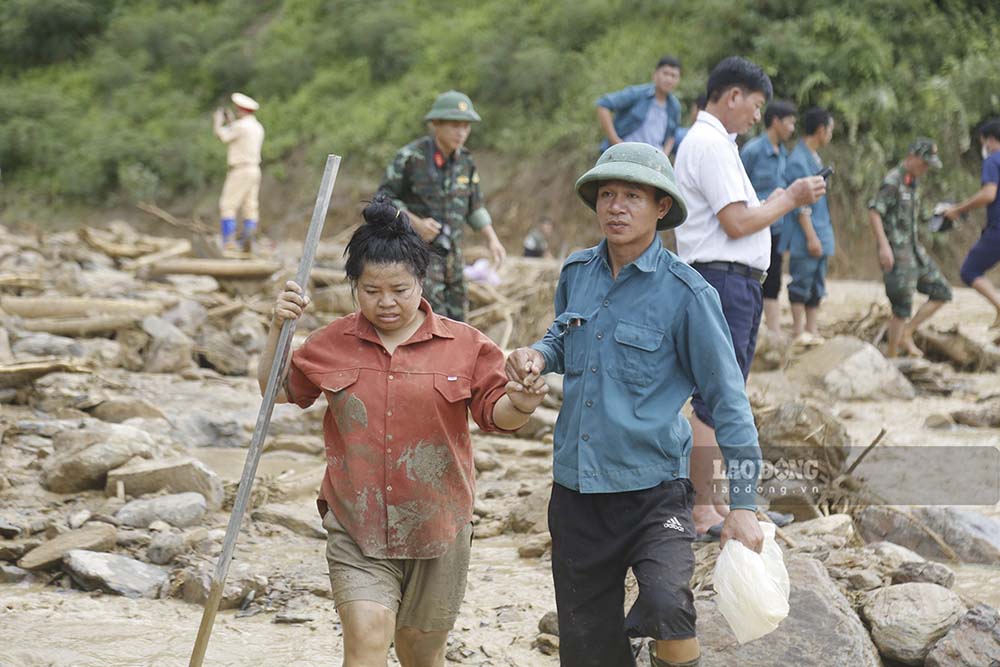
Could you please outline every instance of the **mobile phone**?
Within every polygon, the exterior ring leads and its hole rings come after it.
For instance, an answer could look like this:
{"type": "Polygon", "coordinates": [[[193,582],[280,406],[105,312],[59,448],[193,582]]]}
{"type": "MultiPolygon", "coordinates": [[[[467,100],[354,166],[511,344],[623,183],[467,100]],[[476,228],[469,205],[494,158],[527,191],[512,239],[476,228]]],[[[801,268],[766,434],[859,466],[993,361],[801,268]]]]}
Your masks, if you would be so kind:
{"type": "Polygon", "coordinates": [[[832,165],[828,165],[821,170],[817,175],[821,177],[826,180],[834,173],[834,169],[832,165]]]}

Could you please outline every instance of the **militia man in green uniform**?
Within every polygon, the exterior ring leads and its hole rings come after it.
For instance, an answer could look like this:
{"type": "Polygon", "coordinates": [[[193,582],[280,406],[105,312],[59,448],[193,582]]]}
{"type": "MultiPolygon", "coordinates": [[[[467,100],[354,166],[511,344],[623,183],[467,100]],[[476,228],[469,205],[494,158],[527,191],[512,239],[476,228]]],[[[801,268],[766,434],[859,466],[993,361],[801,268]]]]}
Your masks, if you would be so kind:
{"type": "Polygon", "coordinates": [[[883,271],[886,293],[891,305],[892,315],[888,326],[886,356],[895,357],[901,351],[918,357],[921,353],[913,341],[912,334],[945,303],[952,299],[952,291],[935,262],[929,256],[918,239],[917,224],[927,217],[920,204],[919,181],[930,169],[939,169],[942,164],[937,154],[936,144],[928,138],[919,138],[912,143],[904,160],[886,175],[877,194],[869,203],[869,221],[877,243],[878,259],[883,271]],[[928,299],[911,319],[913,291],[927,295],[928,299]]]}
{"type": "Polygon", "coordinates": [[[380,190],[388,194],[399,209],[407,211],[413,228],[435,249],[424,282],[423,291],[434,312],[462,322],[466,318],[467,290],[463,275],[464,263],[462,249],[463,229],[467,225],[485,236],[494,264],[500,266],[507,255],[495,232],[480,189],[480,176],[470,152],[463,147],[471,131],[471,123],[481,121],[468,96],[453,90],[439,95],[424,119],[430,123],[432,134],[414,141],[400,149],[386,171],[380,190]]]}

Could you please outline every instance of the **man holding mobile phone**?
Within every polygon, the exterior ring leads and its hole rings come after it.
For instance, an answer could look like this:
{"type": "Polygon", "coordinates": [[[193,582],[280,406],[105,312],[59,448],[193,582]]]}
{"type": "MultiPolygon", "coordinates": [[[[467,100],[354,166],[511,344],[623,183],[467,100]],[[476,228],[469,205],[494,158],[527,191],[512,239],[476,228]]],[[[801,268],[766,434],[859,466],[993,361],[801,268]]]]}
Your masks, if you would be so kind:
{"type": "MultiPolygon", "coordinates": [[[[826,293],[825,281],[829,258],[835,253],[835,241],[826,194],[813,204],[800,207],[785,219],[780,238],[779,251],[788,251],[791,280],[788,289],[793,319],[793,338],[797,343],[810,344],[821,340],[818,329],[818,315],[821,302],[826,293]]],[[[803,117],[804,135],[789,155],[786,176],[789,180],[816,175],[828,178],[832,171],[831,167],[823,167],[819,151],[831,142],[834,129],[834,119],[826,109],[810,108],[803,117]]]]}

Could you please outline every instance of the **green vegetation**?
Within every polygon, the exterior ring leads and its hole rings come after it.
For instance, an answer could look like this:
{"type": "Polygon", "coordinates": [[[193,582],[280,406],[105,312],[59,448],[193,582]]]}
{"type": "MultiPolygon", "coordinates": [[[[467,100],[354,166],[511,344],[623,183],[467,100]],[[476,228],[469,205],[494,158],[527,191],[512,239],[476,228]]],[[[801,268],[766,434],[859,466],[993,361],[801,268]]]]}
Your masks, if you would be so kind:
{"type": "Polygon", "coordinates": [[[330,150],[344,154],[353,169],[374,176],[396,148],[422,131],[420,119],[436,93],[454,87],[469,92],[485,120],[473,136],[472,146],[541,165],[554,153],[589,161],[599,138],[592,103],[601,93],[648,79],[654,61],[665,52],[678,55],[686,65],[679,93],[686,103],[702,89],[709,68],[726,54],[746,54],[772,73],[778,95],[804,106],[820,103],[833,109],[840,127],[833,150],[840,186],[834,208],[849,212],[843,224],[864,225],[861,206],[886,168],[918,133],[936,137],[949,170],[936,181],[940,191],[974,187],[977,150],[969,151],[972,128],[983,118],[1000,114],[1000,3],[953,0],[539,0],[459,2],[435,0],[8,0],[0,5],[0,157],[5,187],[49,199],[103,205],[117,200],[175,196],[219,187],[223,154],[210,131],[210,112],[234,90],[243,90],[263,102],[260,116],[267,129],[266,166],[279,175],[295,156],[318,163],[330,150]]]}

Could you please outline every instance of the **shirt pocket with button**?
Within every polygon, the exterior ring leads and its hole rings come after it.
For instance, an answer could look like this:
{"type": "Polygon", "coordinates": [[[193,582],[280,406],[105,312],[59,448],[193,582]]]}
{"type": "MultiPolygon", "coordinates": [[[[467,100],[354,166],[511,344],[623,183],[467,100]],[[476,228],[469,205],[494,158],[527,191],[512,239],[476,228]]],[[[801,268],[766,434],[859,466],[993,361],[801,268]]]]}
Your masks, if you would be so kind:
{"type": "Polygon", "coordinates": [[[661,371],[663,364],[661,349],[666,332],[659,329],[623,320],[619,320],[614,331],[614,338],[610,358],[607,362],[609,375],[623,383],[644,386],[649,385],[661,371]]]}
{"type": "Polygon", "coordinates": [[[368,407],[363,396],[359,396],[356,385],[360,374],[360,369],[355,368],[328,372],[322,375],[319,385],[324,392],[331,413],[341,436],[346,436],[359,429],[364,429],[368,427],[368,407]]]}
{"type": "Polygon", "coordinates": [[[592,317],[575,312],[565,311],[556,318],[555,323],[558,331],[563,340],[564,370],[567,375],[580,375],[584,370],[587,357],[588,345],[584,333],[587,321],[592,317]]]}
{"type": "Polygon", "coordinates": [[[471,379],[460,376],[434,373],[434,389],[449,403],[456,403],[460,402],[467,403],[471,397],[471,379]]]}

